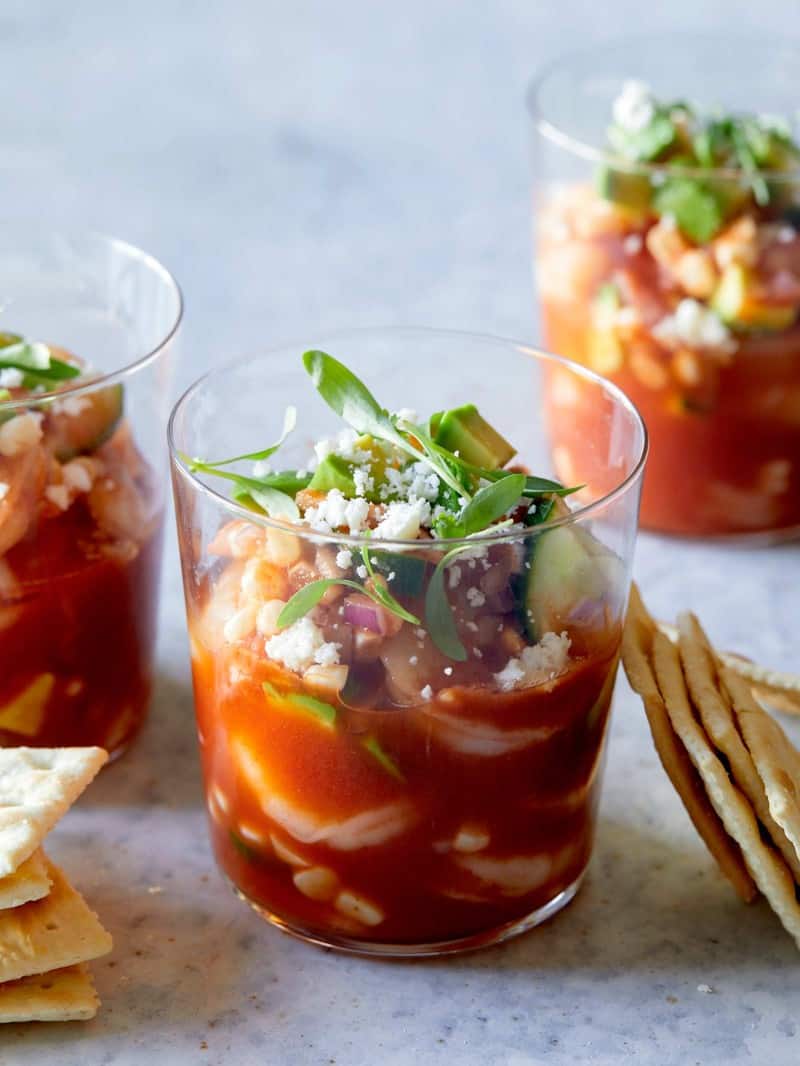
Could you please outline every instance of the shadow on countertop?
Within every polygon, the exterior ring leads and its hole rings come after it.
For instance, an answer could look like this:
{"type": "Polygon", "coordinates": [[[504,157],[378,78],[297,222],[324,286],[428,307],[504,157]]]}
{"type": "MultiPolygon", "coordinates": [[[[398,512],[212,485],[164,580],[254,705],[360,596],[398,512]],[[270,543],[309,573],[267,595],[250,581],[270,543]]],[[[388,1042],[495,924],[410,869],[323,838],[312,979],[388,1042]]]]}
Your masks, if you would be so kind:
{"type": "Polygon", "coordinates": [[[108,806],[134,806],[201,807],[203,802],[191,683],[162,673],[156,679],[150,712],[142,730],[118,759],[106,766],[80,800],[86,808],[108,806]]]}

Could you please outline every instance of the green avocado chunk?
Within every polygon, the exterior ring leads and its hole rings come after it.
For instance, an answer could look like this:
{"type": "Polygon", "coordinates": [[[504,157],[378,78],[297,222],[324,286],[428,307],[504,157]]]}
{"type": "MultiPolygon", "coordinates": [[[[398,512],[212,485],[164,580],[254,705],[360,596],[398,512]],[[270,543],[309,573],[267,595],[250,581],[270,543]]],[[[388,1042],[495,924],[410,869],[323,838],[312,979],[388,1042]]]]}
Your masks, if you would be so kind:
{"type": "Polygon", "coordinates": [[[491,426],[480,414],[474,404],[468,404],[443,412],[436,428],[436,441],[451,452],[456,453],[466,462],[488,470],[501,469],[516,453],[516,449],[491,426]]]}
{"type": "Polygon", "coordinates": [[[339,490],[347,497],[354,497],[356,493],[352,470],[352,464],[338,455],[330,454],[320,462],[308,486],[309,489],[325,492],[335,489],[339,490]]]}
{"type": "Polygon", "coordinates": [[[652,191],[651,184],[647,176],[640,174],[628,172],[605,166],[600,168],[597,175],[597,185],[600,195],[606,199],[635,210],[644,210],[650,205],[652,191]]]}

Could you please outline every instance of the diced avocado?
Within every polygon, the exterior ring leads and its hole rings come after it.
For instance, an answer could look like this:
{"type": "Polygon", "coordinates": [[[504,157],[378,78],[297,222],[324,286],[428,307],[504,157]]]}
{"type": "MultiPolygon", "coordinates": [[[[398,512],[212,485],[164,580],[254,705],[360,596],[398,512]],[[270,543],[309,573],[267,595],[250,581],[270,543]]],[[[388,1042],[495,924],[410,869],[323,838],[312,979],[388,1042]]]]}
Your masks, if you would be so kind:
{"type": "Polygon", "coordinates": [[[637,211],[646,210],[650,204],[652,192],[651,184],[647,176],[603,166],[597,172],[597,185],[598,191],[602,197],[613,202],[637,211]]]}
{"type": "Polygon", "coordinates": [[[55,455],[60,462],[66,462],[78,455],[90,453],[107,441],[113,434],[123,415],[124,403],[124,392],[122,384],[99,389],[72,399],[75,405],[74,410],[69,402],[69,394],[58,400],[50,407],[47,434],[55,455]]]}
{"type": "Polygon", "coordinates": [[[6,730],[30,738],[36,736],[41,728],[47,704],[53,690],[56,678],[50,673],[44,673],[35,678],[21,693],[8,703],[0,707],[0,730],[6,730]]]}
{"type": "Polygon", "coordinates": [[[446,411],[441,415],[436,432],[436,441],[451,452],[457,453],[465,462],[487,469],[502,469],[516,453],[516,449],[491,426],[480,414],[473,403],[446,411]]]}
{"type": "Polygon", "coordinates": [[[742,264],[734,263],[726,267],[711,300],[711,306],[717,313],[731,328],[742,331],[753,330],[766,330],[777,331],[790,327],[794,321],[798,310],[795,306],[776,306],[760,302],[755,294],[755,284],[748,270],[742,264]]]}
{"type": "Polygon", "coordinates": [[[623,349],[615,330],[616,316],[621,300],[615,284],[607,283],[599,287],[592,306],[592,327],[588,335],[587,358],[590,367],[601,375],[608,375],[621,369],[624,356],[623,349]]]}
{"type": "Polygon", "coordinates": [[[353,464],[335,454],[330,454],[320,462],[308,486],[309,489],[325,492],[335,489],[339,490],[347,497],[354,497],[356,493],[353,476],[353,464]]]}

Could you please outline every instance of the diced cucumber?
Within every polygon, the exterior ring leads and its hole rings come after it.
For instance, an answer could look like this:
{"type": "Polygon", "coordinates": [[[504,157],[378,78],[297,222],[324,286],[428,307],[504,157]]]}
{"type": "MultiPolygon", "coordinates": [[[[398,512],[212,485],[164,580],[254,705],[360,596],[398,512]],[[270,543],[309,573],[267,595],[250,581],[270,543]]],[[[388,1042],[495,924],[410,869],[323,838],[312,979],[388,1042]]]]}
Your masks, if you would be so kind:
{"type": "Polygon", "coordinates": [[[731,263],[725,270],[711,299],[711,306],[723,320],[732,328],[740,331],[757,330],[779,331],[792,325],[797,315],[797,308],[793,306],[779,306],[766,304],[758,300],[755,283],[745,267],[737,263],[731,263]]]}
{"type": "Polygon", "coordinates": [[[546,632],[559,632],[571,611],[584,595],[583,584],[591,569],[591,557],[577,530],[567,525],[547,531],[532,539],[521,586],[521,619],[525,633],[532,642],[538,641],[546,632]]]}
{"type": "Polygon", "coordinates": [[[531,540],[528,556],[518,589],[518,611],[524,631],[531,641],[536,642],[547,632],[556,632],[575,626],[592,625],[606,601],[613,601],[624,585],[621,561],[586,530],[578,526],[564,526],[545,531],[531,540]]]}
{"type": "Polygon", "coordinates": [[[56,458],[61,462],[65,462],[79,455],[92,452],[103,444],[112,436],[122,417],[124,408],[124,390],[121,384],[98,389],[74,398],[75,409],[71,411],[68,402],[69,394],[55,401],[49,412],[47,434],[56,458]]]}

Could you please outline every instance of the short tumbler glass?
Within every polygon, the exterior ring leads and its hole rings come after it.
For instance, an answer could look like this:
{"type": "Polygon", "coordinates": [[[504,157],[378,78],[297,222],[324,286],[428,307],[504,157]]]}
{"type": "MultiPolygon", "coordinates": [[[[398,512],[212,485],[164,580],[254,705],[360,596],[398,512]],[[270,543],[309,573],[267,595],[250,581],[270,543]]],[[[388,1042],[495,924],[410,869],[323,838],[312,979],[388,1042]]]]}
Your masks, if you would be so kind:
{"type": "Polygon", "coordinates": [[[165,497],[164,428],[168,411],[170,371],[182,309],[179,287],[164,267],[142,251],[122,241],[94,234],[40,231],[35,226],[3,225],[0,258],[0,305],[3,315],[0,349],[21,337],[64,350],[92,369],[87,381],[65,392],[2,390],[0,403],[0,745],[98,745],[118,754],[143,722],[150,696],[165,497]]]}
{"type": "MultiPolygon", "coordinates": [[[[674,534],[783,540],[800,532],[800,168],[762,172],[758,180],[769,193],[768,201],[759,200],[752,173],[728,169],[693,169],[683,164],[635,163],[616,155],[606,146],[613,105],[627,81],[645,82],[660,101],[684,100],[706,113],[773,114],[795,122],[800,48],[794,43],[755,36],[733,37],[714,32],[649,36],[604,45],[557,60],[536,79],[529,92],[533,164],[533,207],[537,290],[543,342],[549,349],[586,365],[617,383],[636,404],[647,424],[651,447],[641,506],[641,527],[674,534]],[[692,190],[720,215],[707,237],[691,239],[676,228],[672,214],[653,210],[669,184],[669,191],[692,190]]],[[[592,412],[578,412],[588,426],[592,412]]]]}
{"type": "Polygon", "coordinates": [[[519,460],[539,475],[552,470],[551,451],[565,453],[580,471],[579,507],[538,527],[468,540],[369,541],[369,554],[420,626],[405,621],[378,636],[335,602],[322,602],[314,619],[341,648],[341,666],[292,673],[266,656],[260,607],[336,570],[342,551],[357,554],[364,540],[269,519],[245,509],[218,492],[218,484],[192,472],[184,456],[221,457],[251,452],[277,436],[285,404],[299,408],[298,430],[277,456],[281,469],[307,466],[312,442],[342,429],[303,371],[300,346],[286,347],[218,369],[196,383],[178,403],[170,423],[170,447],[190,637],[197,718],[212,842],[218,863],[238,894],[275,926],[318,944],[369,954],[407,956],[444,954],[497,942],[533,927],[570,902],[580,886],[592,849],[607,724],[628,591],[646,436],[639,415],[618,389],[585,369],[510,341],[455,333],[406,329],[373,329],[308,339],[345,362],[389,407],[426,413],[472,401],[517,447],[519,460]],[[465,662],[449,660],[427,638],[424,597],[436,563],[453,548],[462,548],[448,574],[447,594],[469,654],[465,662]],[[520,688],[500,683],[495,676],[529,651],[519,604],[535,605],[536,621],[557,644],[569,638],[569,661],[551,670],[544,660],[520,688]],[[594,406],[592,431],[575,438],[570,411],[577,398],[594,406]]]}

